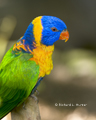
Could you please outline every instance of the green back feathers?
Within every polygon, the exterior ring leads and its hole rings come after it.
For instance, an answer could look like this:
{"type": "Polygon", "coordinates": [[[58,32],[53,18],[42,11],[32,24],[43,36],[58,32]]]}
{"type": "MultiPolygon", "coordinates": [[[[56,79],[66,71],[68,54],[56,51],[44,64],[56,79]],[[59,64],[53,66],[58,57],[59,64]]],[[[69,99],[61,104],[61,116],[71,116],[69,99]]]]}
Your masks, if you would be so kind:
{"type": "Polygon", "coordinates": [[[30,61],[29,59],[33,56],[27,53],[24,53],[16,57],[17,56],[12,56],[12,54],[11,49],[10,49],[5,56],[0,65],[0,119],[6,115],[8,113],[17,105],[23,102],[30,94],[32,90],[36,84],[38,80],[39,72],[39,67],[40,66],[36,65],[35,61],[30,61]]]}

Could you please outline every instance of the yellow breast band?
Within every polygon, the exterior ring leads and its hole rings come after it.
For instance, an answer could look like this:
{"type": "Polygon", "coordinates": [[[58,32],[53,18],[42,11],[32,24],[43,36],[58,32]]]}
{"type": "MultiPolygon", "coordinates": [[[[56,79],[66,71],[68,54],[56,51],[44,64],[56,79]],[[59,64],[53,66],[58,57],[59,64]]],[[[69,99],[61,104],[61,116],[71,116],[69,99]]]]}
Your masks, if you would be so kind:
{"type": "Polygon", "coordinates": [[[46,75],[50,74],[51,70],[53,69],[52,54],[54,50],[54,45],[52,46],[51,46],[42,45],[38,46],[34,49],[32,53],[33,53],[33,57],[29,60],[34,60],[40,67],[40,72],[39,77],[44,77],[46,75]]]}

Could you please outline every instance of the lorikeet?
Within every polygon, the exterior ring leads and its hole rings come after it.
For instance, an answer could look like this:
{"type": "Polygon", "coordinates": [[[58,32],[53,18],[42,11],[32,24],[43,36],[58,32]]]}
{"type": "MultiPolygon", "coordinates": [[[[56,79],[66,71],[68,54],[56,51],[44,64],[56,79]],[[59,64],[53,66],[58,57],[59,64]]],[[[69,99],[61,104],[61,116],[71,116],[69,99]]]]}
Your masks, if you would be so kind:
{"type": "Polygon", "coordinates": [[[9,50],[5,55],[0,65],[0,119],[4,117],[7,114],[16,106],[19,104],[20,104],[31,94],[33,94],[40,82],[46,74],[48,76],[53,68],[52,58],[52,54],[54,49],[54,42],[60,39],[61,40],[65,40],[65,42],[68,40],[69,36],[69,34],[67,30],[67,27],[63,21],[56,17],[50,16],[38,16],[40,17],[36,17],[29,25],[23,37],[20,38],[9,50]]]}

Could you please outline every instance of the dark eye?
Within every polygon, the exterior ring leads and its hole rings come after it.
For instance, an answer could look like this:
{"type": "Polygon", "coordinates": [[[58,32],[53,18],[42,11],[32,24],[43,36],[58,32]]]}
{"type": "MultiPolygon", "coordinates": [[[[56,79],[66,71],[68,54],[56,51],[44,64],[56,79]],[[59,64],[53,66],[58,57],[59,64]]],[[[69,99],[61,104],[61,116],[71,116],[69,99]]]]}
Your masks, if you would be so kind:
{"type": "Polygon", "coordinates": [[[54,27],[53,27],[50,29],[54,32],[59,31],[54,27]]]}

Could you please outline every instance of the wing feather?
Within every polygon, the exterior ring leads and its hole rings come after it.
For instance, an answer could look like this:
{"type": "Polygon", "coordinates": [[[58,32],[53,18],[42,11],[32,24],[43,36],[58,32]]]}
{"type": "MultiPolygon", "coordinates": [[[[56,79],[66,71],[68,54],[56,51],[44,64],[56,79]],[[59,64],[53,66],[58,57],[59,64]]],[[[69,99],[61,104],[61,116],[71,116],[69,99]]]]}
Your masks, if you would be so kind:
{"type": "Polygon", "coordinates": [[[6,115],[8,113],[16,106],[24,101],[30,94],[32,90],[36,84],[38,80],[39,72],[39,66],[34,62],[36,61],[32,61],[28,60],[33,56],[27,53],[25,54],[23,54],[18,56],[14,58],[14,57],[10,60],[5,57],[5,60],[1,63],[0,70],[0,119],[6,115]],[[6,59],[7,60],[9,61],[5,64],[4,63],[6,59]]]}

